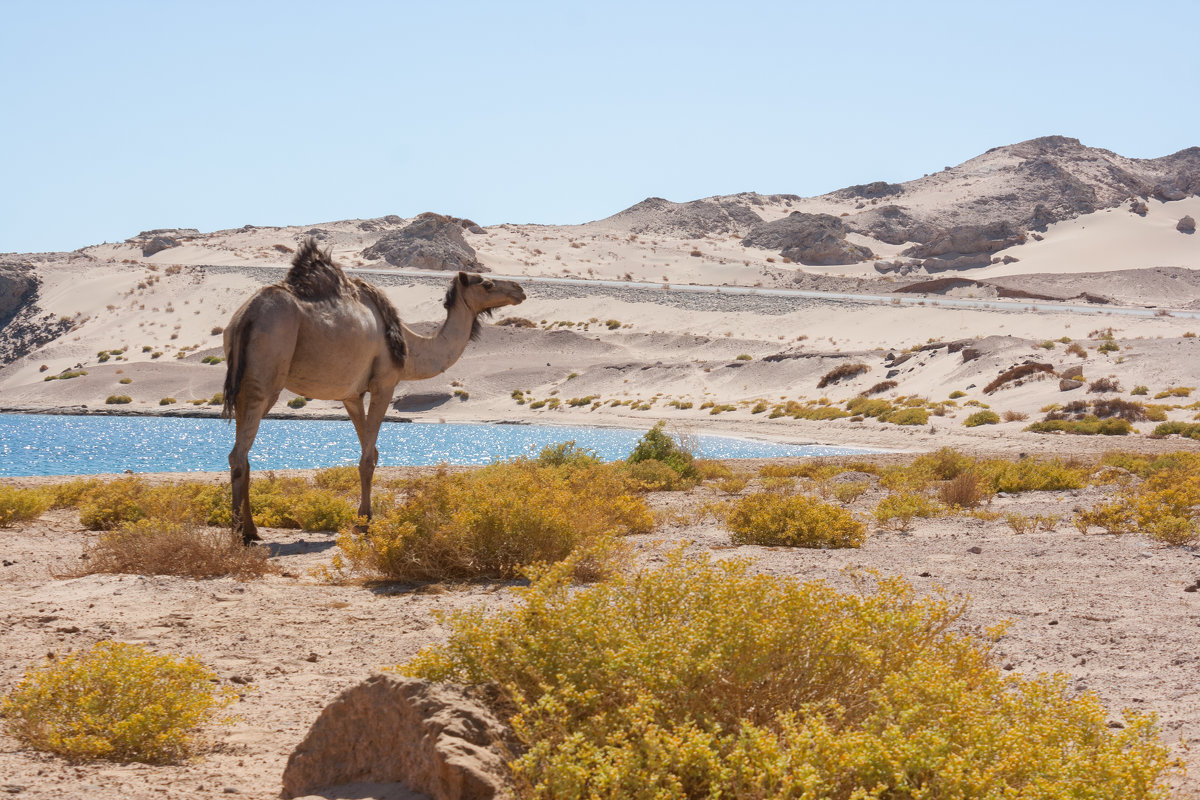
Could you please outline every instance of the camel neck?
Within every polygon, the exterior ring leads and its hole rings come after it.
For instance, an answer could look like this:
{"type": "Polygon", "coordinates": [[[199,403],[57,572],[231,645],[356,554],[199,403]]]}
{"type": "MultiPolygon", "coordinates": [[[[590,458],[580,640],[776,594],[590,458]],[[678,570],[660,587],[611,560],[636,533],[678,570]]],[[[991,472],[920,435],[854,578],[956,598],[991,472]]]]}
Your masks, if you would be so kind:
{"type": "Polygon", "coordinates": [[[409,346],[404,379],[415,380],[430,378],[443,373],[460,357],[469,342],[476,315],[460,300],[448,311],[446,319],[437,333],[428,337],[420,336],[407,329],[404,334],[409,346]]]}

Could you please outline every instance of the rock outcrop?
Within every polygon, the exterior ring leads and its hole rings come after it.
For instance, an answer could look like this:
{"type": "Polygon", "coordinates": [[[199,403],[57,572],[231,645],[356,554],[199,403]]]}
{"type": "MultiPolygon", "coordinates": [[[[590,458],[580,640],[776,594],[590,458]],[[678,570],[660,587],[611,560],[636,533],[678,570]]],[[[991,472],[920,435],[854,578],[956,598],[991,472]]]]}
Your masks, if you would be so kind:
{"type": "Polygon", "coordinates": [[[179,247],[180,243],[177,239],[167,236],[155,236],[147,242],[143,244],[142,251],[143,257],[150,257],[164,250],[179,247]]]}
{"type": "Polygon", "coordinates": [[[831,193],[834,197],[845,200],[864,199],[871,200],[903,194],[904,188],[901,184],[888,183],[883,181],[876,181],[870,183],[851,186],[831,193]]]}
{"type": "Polygon", "coordinates": [[[505,757],[507,731],[486,708],[461,688],[382,672],[342,692],[321,713],[308,734],[292,753],[284,771],[282,797],[291,798],[314,793],[319,789],[356,782],[397,783],[436,800],[485,800],[509,797],[505,757]]]}
{"type": "Polygon", "coordinates": [[[31,269],[21,264],[13,263],[0,263],[0,329],[36,294],[37,281],[31,269]]]}
{"type": "Polygon", "coordinates": [[[931,273],[954,269],[965,269],[986,266],[991,263],[991,253],[1025,242],[1025,234],[1008,220],[984,225],[967,225],[954,227],[926,244],[915,245],[903,251],[901,255],[913,258],[924,259],[923,266],[931,273]]]}
{"type": "Polygon", "coordinates": [[[845,227],[840,218],[825,214],[808,214],[794,211],[788,217],[754,226],[742,241],[743,246],[779,250],[782,256],[805,265],[818,266],[853,264],[874,257],[870,249],[847,241],[845,227]]]}
{"type": "Polygon", "coordinates": [[[363,250],[363,256],[368,259],[383,259],[393,266],[419,269],[482,272],[490,271],[477,260],[475,251],[466,241],[462,231],[467,227],[474,226],[473,222],[425,211],[403,228],[385,233],[375,244],[363,250]]]}
{"type": "Polygon", "coordinates": [[[710,235],[742,234],[763,220],[759,215],[733,199],[705,200],[677,203],[652,196],[604,220],[606,226],[616,227],[637,235],[652,234],[692,239],[710,235]]]}
{"type": "Polygon", "coordinates": [[[902,244],[908,242],[925,243],[946,232],[941,228],[916,218],[903,208],[896,205],[887,205],[871,209],[860,214],[846,218],[845,223],[849,230],[871,237],[890,244],[902,244]]]}

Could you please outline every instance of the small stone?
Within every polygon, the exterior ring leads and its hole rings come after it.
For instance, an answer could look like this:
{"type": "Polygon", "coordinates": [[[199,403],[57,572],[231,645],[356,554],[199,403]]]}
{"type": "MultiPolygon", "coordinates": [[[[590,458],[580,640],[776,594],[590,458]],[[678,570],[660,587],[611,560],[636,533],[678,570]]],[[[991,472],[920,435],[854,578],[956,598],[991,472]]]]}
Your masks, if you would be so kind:
{"type": "Polygon", "coordinates": [[[1185,216],[1177,222],[1176,228],[1178,231],[1187,234],[1193,234],[1196,229],[1195,219],[1190,216],[1185,216]]]}
{"type": "Polygon", "coordinates": [[[1050,621],[1049,621],[1048,625],[1052,626],[1056,626],[1060,623],[1056,620],[1052,620],[1050,621]]]}
{"type": "Polygon", "coordinates": [[[1107,723],[1107,727],[1111,729],[1124,729],[1125,725],[1119,721],[1114,720],[1107,723]]]}
{"type": "Polygon", "coordinates": [[[982,548],[978,546],[973,546],[966,551],[973,554],[979,554],[983,552],[982,548]]]}
{"type": "Polygon", "coordinates": [[[1185,592],[1193,593],[1199,591],[1200,591],[1200,585],[1194,584],[1189,586],[1184,589],[1185,592]]]}
{"type": "Polygon", "coordinates": [[[304,660],[308,662],[314,663],[319,660],[319,656],[315,653],[310,653],[304,660]]]}
{"type": "Polygon", "coordinates": [[[252,682],[253,678],[251,675],[234,675],[229,679],[232,683],[242,685],[248,684],[252,682]]]}
{"type": "Polygon", "coordinates": [[[919,578],[920,577],[926,578],[931,577],[931,573],[927,571],[919,574],[919,578]]]}

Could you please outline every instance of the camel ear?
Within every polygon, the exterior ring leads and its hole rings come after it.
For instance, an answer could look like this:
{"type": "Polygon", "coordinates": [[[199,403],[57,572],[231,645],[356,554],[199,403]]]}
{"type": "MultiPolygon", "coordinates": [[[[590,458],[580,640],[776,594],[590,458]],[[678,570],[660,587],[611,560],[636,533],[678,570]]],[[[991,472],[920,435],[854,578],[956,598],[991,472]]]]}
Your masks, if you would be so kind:
{"type": "Polygon", "coordinates": [[[460,285],[464,287],[468,286],[469,282],[469,278],[468,273],[461,271],[457,274],[457,279],[460,285]]]}

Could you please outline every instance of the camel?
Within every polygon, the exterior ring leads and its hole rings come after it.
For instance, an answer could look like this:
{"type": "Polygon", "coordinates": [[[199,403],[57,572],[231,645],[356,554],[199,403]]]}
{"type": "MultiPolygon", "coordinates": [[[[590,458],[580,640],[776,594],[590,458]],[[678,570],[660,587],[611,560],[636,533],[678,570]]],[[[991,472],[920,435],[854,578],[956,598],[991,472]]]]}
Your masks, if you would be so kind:
{"type": "Polygon", "coordinates": [[[371,483],[378,457],[376,438],[397,384],[403,380],[422,380],[442,373],[458,360],[469,342],[480,335],[480,315],[490,315],[495,308],[522,303],[526,295],[517,283],[459,271],[445,296],[446,320],[434,336],[419,336],[401,322],[393,305],[378,288],[357,278],[349,278],[312,237],[302,243],[283,282],[261,288],[234,313],[223,335],[227,363],[222,417],[236,421],[235,445],[229,455],[232,489],[232,526],[247,545],[260,538],[250,512],[248,456],[261,422],[285,388],[304,397],[342,401],[354,426],[363,452],[358,466],[361,486],[359,516],[370,519],[371,483]]]}

